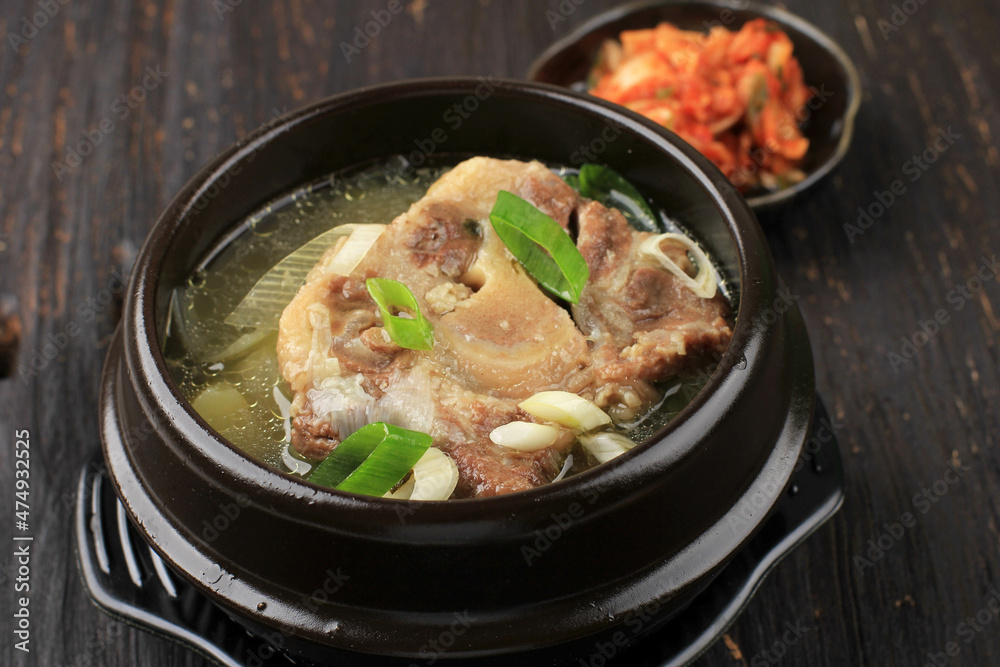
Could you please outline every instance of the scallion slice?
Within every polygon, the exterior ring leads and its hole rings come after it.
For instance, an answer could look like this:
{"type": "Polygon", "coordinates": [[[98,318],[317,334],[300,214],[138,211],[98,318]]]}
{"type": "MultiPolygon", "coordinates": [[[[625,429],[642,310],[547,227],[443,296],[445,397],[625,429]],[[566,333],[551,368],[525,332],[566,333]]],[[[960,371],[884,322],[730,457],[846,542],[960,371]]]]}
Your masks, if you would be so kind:
{"type": "Polygon", "coordinates": [[[657,216],[641,194],[632,184],[616,172],[606,166],[590,163],[581,166],[577,181],[579,194],[600,202],[606,206],[617,208],[628,214],[637,226],[644,231],[658,231],[657,216]]]}
{"type": "Polygon", "coordinates": [[[250,291],[225,319],[225,323],[233,326],[276,329],[281,313],[293,298],[305,280],[308,273],[317,263],[331,246],[342,236],[357,237],[353,243],[349,243],[351,255],[364,255],[357,247],[362,238],[369,248],[384,229],[385,225],[365,225],[347,224],[335,227],[317,236],[294,251],[280,261],[258,280],[250,291]]]}
{"type": "Polygon", "coordinates": [[[635,446],[634,442],[626,436],[613,432],[586,433],[580,437],[580,442],[589,453],[600,463],[605,463],[624,453],[635,446]]]}
{"type": "Polygon", "coordinates": [[[370,295],[375,302],[381,314],[386,332],[397,345],[404,348],[418,350],[430,350],[433,346],[433,332],[430,323],[425,319],[413,294],[403,283],[395,280],[383,278],[366,279],[366,286],[370,295]],[[408,317],[400,316],[399,312],[405,313],[408,317]]]}
{"type": "Polygon", "coordinates": [[[589,276],[589,269],[584,259],[567,233],[551,218],[528,202],[507,191],[500,191],[490,214],[490,220],[495,231],[528,272],[548,291],[572,303],[577,303],[589,276]]]}
{"type": "Polygon", "coordinates": [[[610,424],[612,420],[605,412],[592,402],[574,393],[562,391],[542,391],[519,403],[520,408],[540,419],[558,424],[577,431],[590,431],[606,424],[610,424]]]}
{"type": "Polygon", "coordinates": [[[457,486],[459,479],[459,472],[456,464],[452,458],[440,450],[430,447],[413,468],[413,475],[414,485],[408,500],[436,501],[449,499],[457,486]]]}
{"type": "Polygon", "coordinates": [[[547,448],[556,442],[560,434],[559,429],[550,425],[519,421],[513,421],[495,428],[490,434],[490,439],[496,444],[516,451],[532,452],[547,448]]]}
{"type": "Polygon", "coordinates": [[[580,181],[578,173],[573,173],[564,173],[560,175],[563,181],[572,188],[578,192],[580,191],[580,181]]]}
{"type": "Polygon", "coordinates": [[[432,444],[432,437],[427,434],[409,430],[389,424],[379,422],[364,426],[341,442],[333,451],[316,469],[308,479],[314,483],[348,492],[381,497],[395,486],[416,464],[432,444]]]}
{"type": "Polygon", "coordinates": [[[710,260],[703,250],[692,240],[683,234],[671,233],[666,233],[648,237],[639,245],[639,253],[660,262],[661,266],[676,276],[684,286],[688,288],[699,297],[709,299],[714,298],[717,290],[717,277],[710,260]],[[661,245],[664,241],[672,241],[682,246],[693,259],[697,269],[697,276],[691,277],[663,252],[661,245]]]}

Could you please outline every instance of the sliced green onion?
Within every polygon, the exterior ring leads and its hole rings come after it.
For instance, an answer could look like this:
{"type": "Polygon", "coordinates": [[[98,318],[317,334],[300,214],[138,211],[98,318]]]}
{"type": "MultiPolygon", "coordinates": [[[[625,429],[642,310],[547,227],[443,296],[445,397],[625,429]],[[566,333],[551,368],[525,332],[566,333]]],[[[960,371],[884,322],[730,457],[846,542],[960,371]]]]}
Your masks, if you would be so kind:
{"type": "Polygon", "coordinates": [[[404,348],[418,350],[430,350],[433,346],[433,332],[430,323],[425,319],[413,294],[403,283],[394,280],[382,278],[366,279],[366,287],[381,313],[385,329],[393,342],[404,348]],[[406,313],[409,317],[397,315],[400,311],[406,313]]]}
{"type": "Polygon", "coordinates": [[[344,491],[367,495],[382,496],[393,488],[413,467],[433,443],[430,435],[380,422],[364,426],[341,442],[325,460],[320,464],[308,479],[314,483],[344,491]]]}
{"type": "MultiPolygon", "coordinates": [[[[411,474],[404,483],[403,483],[394,491],[391,490],[382,496],[388,498],[400,500],[409,500],[415,487],[415,477],[411,474]]],[[[439,451],[432,448],[427,451],[439,451]]]]}
{"type": "Polygon", "coordinates": [[[305,280],[308,273],[319,261],[323,255],[341,236],[352,235],[364,227],[363,235],[372,242],[385,227],[384,225],[361,225],[349,224],[335,227],[315,237],[285,257],[260,278],[250,291],[224,320],[226,324],[241,327],[261,327],[276,328],[282,311],[291,301],[305,280]]]}
{"type": "Polygon", "coordinates": [[[635,446],[634,442],[626,436],[613,432],[598,432],[600,433],[583,434],[579,439],[581,443],[599,463],[604,463],[624,453],[635,446]]]}
{"type": "Polygon", "coordinates": [[[756,122],[766,103],[768,97],[767,82],[766,77],[762,74],[757,74],[754,78],[747,103],[747,115],[752,122],[756,122]]]}
{"type": "Polygon", "coordinates": [[[457,486],[459,479],[459,472],[457,466],[450,456],[431,446],[414,466],[411,476],[394,491],[387,492],[383,497],[400,500],[427,501],[440,501],[449,499],[457,486]]]}
{"type": "Polygon", "coordinates": [[[496,444],[516,451],[532,452],[547,448],[554,444],[559,436],[559,429],[550,425],[519,421],[513,421],[495,428],[490,434],[490,439],[496,444]]]}
{"type": "Polygon", "coordinates": [[[589,276],[589,267],[570,237],[555,221],[528,202],[507,191],[500,191],[490,214],[490,219],[494,229],[513,254],[540,285],[552,293],[572,303],[577,303],[589,276]]]}
{"type": "Polygon", "coordinates": [[[688,237],[682,234],[672,233],[664,233],[646,238],[639,246],[639,252],[656,260],[660,265],[678,278],[682,284],[688,288],[696,295],[702,298],[714,298],[717,288],[717,277],[709,259],[702,249],[688,237]],[[693,258],[698,270],[696,276],[691,277],[679,266],[662,251],[661,243],[667,240],[678,242],[693,258]]]}
{"type": "Polygon", "coordinates": [[[657,216],[641,194],[632,184],[616,172],[606,166],[595,164],[585,164],[580,168],[578,180],[579,185],[578,189],[581,195],[595,200],[609,207],[617,208],[628,214],[639,228],[645,231],[658,231],[657,216]]]}
{"type": "Polygon", "coordinates": [[[558,424],[577,431],[589,431],[611,422],[611,418],[595,404],[573,393],[562,391],[545,391],[536,394],[520,403],[520,408],[540,419],[558,424]]]}
{"type": "Polygon", "coordinates": [[[206,361],[227,364],[240,359],[259,348],[267,341],[275,336],[274,330],[267,327],[261,327],[239,337],[220,352],[212,354],[206,361]]]}
{"type": "Polygon", "coordinates": [[[324,263],[321,270],[325,274],[349,276],[385,230],[385,225],[367,224],[365,225],[356,225],[354,230],[339,250],[324,263]]]}
{"type": "Polygon", "coordinates": [[[578,192],[580,191],[580,181],[578,173],[567,172],[560,175],[562,180],[568,185],[572,188],[578,192]]]}
{"type": "Polygon", "coordinates": [[[408,500],[432,501],[449,499],[457,486],[459,479],[458,467],[452,458],[440,450],[433,448],[429,448],[414,466],[412,479],[414,484],[408,500]]]}

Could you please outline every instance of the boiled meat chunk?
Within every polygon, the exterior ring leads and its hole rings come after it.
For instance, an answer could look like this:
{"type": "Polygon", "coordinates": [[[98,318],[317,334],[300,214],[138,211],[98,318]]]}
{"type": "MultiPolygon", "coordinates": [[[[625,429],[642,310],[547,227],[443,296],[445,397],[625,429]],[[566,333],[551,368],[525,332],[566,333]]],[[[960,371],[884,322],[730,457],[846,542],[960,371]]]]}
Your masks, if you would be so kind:
{"type": "Polygon", "coordinates": [[[307,458],[322,459],[342,440],[367,423],[384,421],[433,435],[434,445],[452,457],[460,471],[457,497],[487,496],[535,488],[557,476],[572,440],[568,437],[539,452],[522,453],[494,444],[488,436],[493,429],[514,420],[535,421],[516,404],[538,392],[556,389],[577,393],[606,407],[647,405],[655,393],[651,383],[671,375],[707,353],[724,349],[729,337],[725,301],[699,299],[677,283],[670,274],[644,262],[635,250],[642,237],[616,212],[583,198],[541,163],[474,158],[461,163],[434,183],[424,197],[391,223],[349,275],[339,275],[328,268],[343,242],[326,253],[281,317],[278,345],[280,370],[294,393],[292,445],[307,458]],[[568,230],[572,221],[579,225],[579,247],[591,270],[591,278],[572,314],[536,285],[493,230],[488,216],[500,190],[511,191],[536,206],[568,230]],[[364,281],[374,277],[394,279],[408,286],[434,332],[434,347],[427,351],[403,349],[390,340],[364,281]]]}
{"type": "MultiPolygon", "coordinates": [[[[598,404],[621,418],[630,418],[656,393],[651,383],[685,372],[693,371],[724,351],[731,337],[728,303],[719,295],[707,300],[697,296],[676,277],[639,252],[639,245],[652,234],[633,231],[619,212],[589,201],[580,207],[578,217],[579,231],[577,246],[592,272],[578,304],[573,306],[573,314],[582,331],[593,344],[592,365],[598,404]]],[[[683,246],[666,243],[660,248],[677,264],[692,274],[693,269],[683,246]]]]}
{"type": "Polygon", "coordinates": [[[295,393],[293,445],[307,457],[322,458],[341,440],[368,422],[382,420],[433,434],[436,446],[449,453],[460,467],[460,494],[474,496],[516,491],[544,484],[558,473],[564,455],[559,447],[528,455],[499,447],[487,437],[494,427],[515,420],[532,420],[516,403],[542,390],[567,387],[584,391],[591,383],[588,343],[567,311],[543,294],[493,231],[487,217],[501,188],[521,195],[565,225],[576,193],[543,165],[476,158],[459,165],[431,187],[426,195],[390,225],[349,276],[329,275],[317,267],[281,318],[278,348],[280,368],[295,393]],[[388,339],[363,281],[372,277],[391,278],[407,284],[434,330],[435,348],[426,352],[400,349],[388,339]]]}

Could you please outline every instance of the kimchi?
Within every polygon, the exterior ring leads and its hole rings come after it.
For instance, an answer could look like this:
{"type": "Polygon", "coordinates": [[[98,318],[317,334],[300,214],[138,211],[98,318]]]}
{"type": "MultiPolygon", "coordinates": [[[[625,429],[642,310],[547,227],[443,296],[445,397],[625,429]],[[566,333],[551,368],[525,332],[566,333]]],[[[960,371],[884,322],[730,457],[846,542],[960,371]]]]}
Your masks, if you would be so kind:
{"type": "Polygon", "coordinates": [[[778,190],[805,178],[800,166],[809,144],[798,126],[810,94],[788,36],[771,21],[754,19],[735,32],[717,26],[707,33],[683,30],[664,22],[654,28],[621,32],[618,41],[607,41],[602,47],[589,79],[589,93],[633,110],[672,130],[707,157],[744,193],[759,188],[778,190]]]}

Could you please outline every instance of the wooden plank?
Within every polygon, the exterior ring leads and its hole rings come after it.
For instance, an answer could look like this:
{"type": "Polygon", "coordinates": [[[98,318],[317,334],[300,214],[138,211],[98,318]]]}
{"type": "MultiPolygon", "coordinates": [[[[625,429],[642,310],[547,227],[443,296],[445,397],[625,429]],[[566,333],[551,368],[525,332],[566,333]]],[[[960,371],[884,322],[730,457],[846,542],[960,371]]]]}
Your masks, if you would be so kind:
{"type": "MultiPolygon", "coordinates": [[[[959,638],[959,624],[985,607],[998,572],[998,480],[1000,287],[993,278],[967,298],[958,291],[1000,247],[997,133],[1000,123],[995,7],[986,0],[924,4],[897,29],[882,33],[893,7],[849,0],[819,3],[789,0],[788,8],[823,27],[853,56],[866,90],[853,150],[836,174],[787,213],[765,220],[777,265],[806,316],[816,357],[819,388],[838,420],[847,476],[847,501],[840,514],[772,573],[739,621],[698,665],[765,664],[769,656],[785,665],[917,665],[955,640],[961,664],[1000,664],[1000,635],[996,621],[959,638]],[[907,189],[853,244],[842,227],[900,178],[907,189]],[[917,519],[879,560],[859,570],[855,559],[908,511],[917,519]],[[910,361],[893,364],[890,358],[940,310],[948,319],[910,361]],[[913,161],[948,127],[960,137],[924,171],[912,172],[913,161]],[[970,469],[934,503],[913,499],[944,476],[952,460],[970,469]],[[795,644],[782,644],[786,622],[809,629],[795,644]]],[[[115,272],[125,272],[152,223],[175,191],[213,155],[272,116],[338,91],[407,77],[462,73],[521,77],[534,56],[553,40],[615,1],[585,0],[552,30],[544,12],[560,8],[559,0],[414,1],[358,54],[341,48],[385,1],[243,3],[220,12],[211,3],[95,2],[66,4],[16,52],[6,39],[0,65],[0,294],[20,319],[20,372],[0,382],[0,516],[12,508],[14,430],[31,430],[35,544],[32,654],[15,654],[11,632],[0,632],[0,663],[22,665],[204,665],[204,661],[162,640],[127,628],[93,610],[78,580],[70,536],[72,490],[79,468],[97,445],[95,388],[121,295],[115,272]]],[[[22,0],[5,4],[0,33],[17,32],[38,10],[38,3],[22,0]]],[[[10,619],[14,595],[0,594],[0,617],[10,619]]]]}

